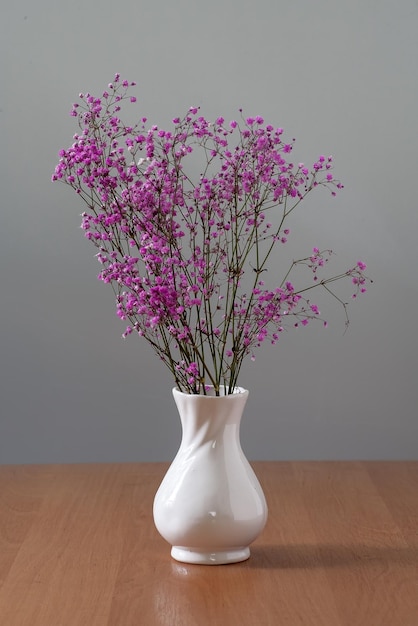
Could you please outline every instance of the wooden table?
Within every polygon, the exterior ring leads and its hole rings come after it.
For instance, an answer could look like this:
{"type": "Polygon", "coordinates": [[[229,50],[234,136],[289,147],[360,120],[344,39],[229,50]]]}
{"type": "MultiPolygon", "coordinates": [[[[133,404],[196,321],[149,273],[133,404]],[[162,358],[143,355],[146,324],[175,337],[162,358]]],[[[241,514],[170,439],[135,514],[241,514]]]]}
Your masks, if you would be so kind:
{"type": "Polygon", "coordinates": [[[155,530],[152,518],[152,499],[167,465],[158,463],[27,466],[0,466],[0,626],[259,626],[361,626],[418,626],[418,462],[253,462],[269,503],[269,520],[262,536],[253,545],[251,558],[246,562],[224,566],[185,565],[170,559],[170,548],[155,530]]]}

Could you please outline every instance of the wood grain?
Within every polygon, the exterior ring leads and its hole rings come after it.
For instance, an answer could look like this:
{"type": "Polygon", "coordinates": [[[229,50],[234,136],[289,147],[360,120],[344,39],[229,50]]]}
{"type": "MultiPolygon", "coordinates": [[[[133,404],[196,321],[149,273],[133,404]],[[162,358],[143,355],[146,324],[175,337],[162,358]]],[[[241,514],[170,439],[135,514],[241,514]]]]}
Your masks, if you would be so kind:
{"type": "Polygon", "coordinates": [[[170,558],[170,548],[153,527],[152,501],[167,465],[158,463],[99,465],[0,466],[0,626],[178,626],[233,625],[290,626],[418,626],[418,462],[253,462],[269,503],[269,520],[262,536],[253,545],[251,559],[243,563],[213,567],[181,564],[170,558]]]}

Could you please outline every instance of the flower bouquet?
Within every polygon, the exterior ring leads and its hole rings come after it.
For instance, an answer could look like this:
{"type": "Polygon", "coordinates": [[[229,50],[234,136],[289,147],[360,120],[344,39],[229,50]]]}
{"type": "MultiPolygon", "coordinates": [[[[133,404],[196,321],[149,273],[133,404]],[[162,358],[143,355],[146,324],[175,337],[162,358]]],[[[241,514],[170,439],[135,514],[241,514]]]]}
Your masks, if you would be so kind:
{"type": "Polygon", "coordinates": [[[315,247],[304,258],[289,261],[283,268],[271,267],[273,248],[287,245],[290,234],[287,217],[316,189],[324,188],[334,195],[343,185],[333,177],[333,158],[321,156],[310,166],[290,160],[294,141],[286,141],[282,129],[265,123],[261,117],[245,117],[240,110],[239,120],[227,123],[221,116],[211,123],[201,115],[198,107],[191,107],[184,117],[175,117],[169,130],[146,125],[146,117],[131,127],[122,121],[120,112],[124,104],[137,101],[130,93],[135,83],[124,81],[117,75],[101,97],[83,93],[71,111],[80,126],[71,146],[60,151],[60,158],[52,178],[71,186],[85,204],[81,226],[86,236],[97,248],[97,257],[102,266],[99,278],[114,288],[117,315],[127,323],[124,337],[135,333],[145,338],[172,373],[177,389],[190,394],[205,394],[210,387],[219,396],[222,388],[227,395],[236,388],[243,360],[247,357],[254,358],[254,352],[266,340],[276,345],[283,330],[289,327],[305,326],[312,320],[322,320],[318,306],[311,299],[314,290],[324,290],[339,301],[344,310],[347,324],[347,303],[332,290],[333,282],[347,279],[354,288],[352,297],[366,290],[365,264],[359,261],[344,272],[334,275],[324,274],[333,252],[315,247]],[[301,266],[307,269],[308,280],[299,286],[294,281],[295,270],[301,266]]]}

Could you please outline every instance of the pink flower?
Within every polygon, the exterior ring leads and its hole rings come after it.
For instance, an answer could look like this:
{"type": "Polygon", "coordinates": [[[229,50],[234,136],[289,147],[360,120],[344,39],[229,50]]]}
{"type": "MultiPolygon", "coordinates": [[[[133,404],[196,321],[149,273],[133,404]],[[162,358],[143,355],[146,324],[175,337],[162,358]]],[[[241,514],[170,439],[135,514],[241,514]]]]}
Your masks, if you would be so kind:
{"type": "MultiPolygon", "coordinates": [[[[75,103],[71,112],[80,127],[68,148],[61,151],[52,178],[70,186],[87,205],[80,224],[84,234],[98,249],[97,258],[101,265],[100,280],[112,286],[116,294],[116,313],[127,325],[123,334],[125,338],[134,333],[144,337],[171,371],[179,388],[194,393],[205,392],[208,383],[238,384],[234,372],[239,372],[244,358],[255,359],[254,351],[266,341],[275,345],[284,328],[305,326],[320,315],[319,308],[305,297],[317,286],[332,297],[335,292],[326,285],[337,280],[347,280],[354,285],[354,297],[366,291],[365,263],[360,261],[344,273],[326,276],[322,269],[331,257],[331,251],[316,248],[304,258],[295,258],[290,250],[288,267],[283,252],[277,265],[270,254],[273,247],[286,242],[289,234],[287,216],[315,189],[324,188],[334,194],[343,187],[330,173],[332,157],[319,156],[311,171],[301,162],[296,166],[289,158],[295,139],[283,140],[284,130],[265,123],[261,116],[245,117],[242,129],[234,119],[225,127],[224,117],[218,116],[213,124],[199,113],[199,107],[191,106],[185,116],[172,118],[171,131],[156,126],[146,127],[146,117],[133,127],[123,124],[120,112],[127,103],[137,101],[130,91],[134,84],[117,75],[100,99],[89,93],[80,95],[81,104],[75,103]]],[[[335,297],[347,312],[344,300],[335,297]]]]}

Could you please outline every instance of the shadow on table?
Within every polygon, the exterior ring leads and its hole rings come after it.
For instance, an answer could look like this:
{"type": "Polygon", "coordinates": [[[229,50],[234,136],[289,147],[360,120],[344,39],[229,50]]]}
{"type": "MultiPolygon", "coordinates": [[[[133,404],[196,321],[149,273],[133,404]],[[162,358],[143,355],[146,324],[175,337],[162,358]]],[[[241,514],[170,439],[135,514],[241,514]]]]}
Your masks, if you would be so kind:
{"type": "Polygon", "coordinates": [[[353,568],[357,564],[362,567],[368,564],[374,566],[379,564],[387,567],[391,565],[410,566],[418,567],[418,547],[374,546],[363,544],[356,544],[345,546],[338,544],[328,544],[310,545],[306,544],[282,545],[257,545],[251,546],[251,558],[244,563],[248,568],[261,569],[299,569],[345,567],[353,568]]]}

